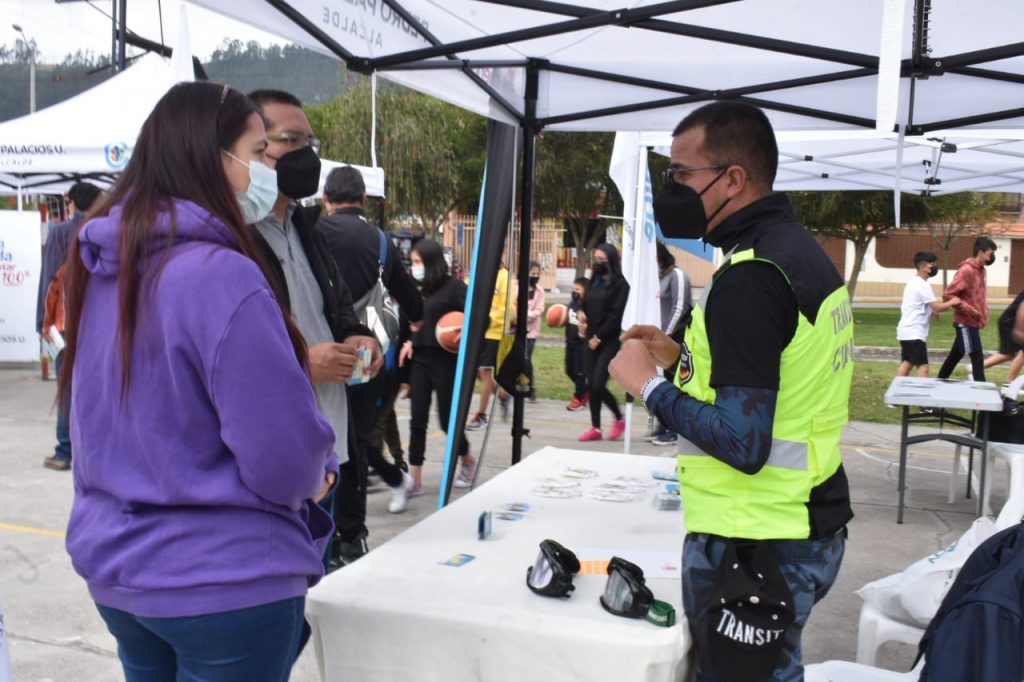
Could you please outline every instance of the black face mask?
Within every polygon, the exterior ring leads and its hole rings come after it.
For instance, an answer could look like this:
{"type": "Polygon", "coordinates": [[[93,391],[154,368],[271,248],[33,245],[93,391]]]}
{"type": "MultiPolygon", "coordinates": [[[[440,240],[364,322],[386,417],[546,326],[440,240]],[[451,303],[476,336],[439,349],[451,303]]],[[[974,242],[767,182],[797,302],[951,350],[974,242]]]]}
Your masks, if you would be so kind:
{"type": "Polygon", "coordinates": [[[593,275],[598,276],[605,276],[608,272],[608,264],[604,262],[594,261],[591,268],[593,275]]]}
{"type": "Polygon", "coordinates": [[[530,286],[533,287],[537,285],[539,281],[539,276],[529,276],[528,281],[530,286]]]}
{"type": "Polygon", "coordinates": [[[995,263],[995,258],[994,254],[990,255],[986,261],[986,266],[990,266],[995,263]]]}
{"type": "Polygon", "coordinates": [[[321,162],[319,157],[312,147],[308,146],[284,154],[277,160],[275,169],[277,174],[278,188],[281,193],[292,199],[301,199],[315,194],[318,188],[321,166],[321,162]]]}
{"type": "Polygon", "coordinates": [[[931,265],[929,270],[927,274],[927,277],[934,277],[938,272],[938,267],[935,265],[931,265]]]}
{"type": "Polygon", "coordinates": [[[572,301],[577,302],[581,301],[581,296],[579,292],[572,292],[571,297],[572,301]]]}
{"type": "Polygon", "coordinates": [[[700,193],[688,186],[679,184],[672,180],[669,174],[660,191],[653,201],[653,208],[655,217],[665,237],[675,239],[683,238],[694,239],[703,238],[707,231],[708,224],[732,199],[728,199],[710,216],[706,215],[701,196],[723,176],[727,169],[723,169],[700,193]]]}

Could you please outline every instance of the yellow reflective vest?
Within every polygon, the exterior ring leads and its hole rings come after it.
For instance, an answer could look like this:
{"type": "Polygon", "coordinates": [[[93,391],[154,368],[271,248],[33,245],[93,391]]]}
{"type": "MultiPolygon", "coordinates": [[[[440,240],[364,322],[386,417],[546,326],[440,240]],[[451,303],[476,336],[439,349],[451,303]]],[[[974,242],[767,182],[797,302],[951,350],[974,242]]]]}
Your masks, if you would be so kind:
{"type": "MultiPolygon", "coordinates": [[[[841,431],[848,418],[848,406],[853,366],[853,319],[848,292],[840,279],[840,285],[822,298],[811,321],[804,307],[800,310],[795,334],[781,356],[780,379],[770,455],[764,467],[754,475],[745,474],[681,439],[677,467],[687,531],[750,539],[806,539],[822,535],[812,519],[815,491],[820,487],[829,489],[832,520],[838,511],[840,528],[851,516],[839,445],[841,431]],[[842,476],[834,490],[830,478],[842,476]]],[[[716,392],[710,385],[712,362],[705,320],[705,306],[713,295],[714,282],[728,269],[758,260],[778,268],[796,292],[793,277],[800,277],[800,258],[793,258],[784,266],[749,247],[734,252],[716,273],[694,310],[685,337],[674,383],[680,390],[705,403],[714,404],[716,392]]]]}

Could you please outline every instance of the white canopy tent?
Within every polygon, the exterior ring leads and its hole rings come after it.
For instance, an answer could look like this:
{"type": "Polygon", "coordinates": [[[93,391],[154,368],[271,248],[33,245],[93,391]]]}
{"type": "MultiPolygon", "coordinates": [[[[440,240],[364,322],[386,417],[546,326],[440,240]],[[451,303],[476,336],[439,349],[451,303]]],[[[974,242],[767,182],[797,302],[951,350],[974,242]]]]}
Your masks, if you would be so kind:
{"type": "MultiPolygon", "coordinates": [[[[953,165],[949,140],[941,161],[930,140],[937,132],[987,135],[994,143],[970,150],[995,149],[1007,130],[1024,129],[1024,45],[1018,38],[1024,7],[1018,0],[749,0],[590,0],[573,4],[544,0],[355,0],[330,4],[315,0],[267,0],[242,4],[226,0],[189,1],[344,60],[350,69],[381,76],[497,120],[517,125],[523,130],[522,165],[519,332],[525,330],[525,296],[530,234],[535,135],[544,129],[667,131],[692,109],[715,99],[741,100],[764,108],[777,132],[833,135],[826,146],[785,159],[781,188],[899,188],[906,169],[909,180],[939,177],[946,192],[953,184],[941,175],[922,175],[914,164],[924,161],[962,177],[984,173],[1005,178],[1008,187],[1017,180],[1017,157],[996,152],[988,162],[962,172],[956,167],[969,155],[967,143],[953,165]],[[922,143],[905,149],[907,136],[922,138],[922,143]],[[839,136],[857,132],[868,135],[866,140],[839,136]]],[[[517,395],[513,429],[513,463],[520,453],[522,401],[517,395]]],[[[461,433],[461,415],[448,432],[461,433]]]]}
{"type": "Polygon", "coordinates": [[[0,192],[9,193],[61,191],[77,179],[89,178],[107,185],[127,163],[142,125],[156,103],[174,83],[194,80],[187,30],[184,26],[173,58],[169,60],[155,54],[144,54],[130,67],[83,93],[30,115],[0,123],[0,192]]]}

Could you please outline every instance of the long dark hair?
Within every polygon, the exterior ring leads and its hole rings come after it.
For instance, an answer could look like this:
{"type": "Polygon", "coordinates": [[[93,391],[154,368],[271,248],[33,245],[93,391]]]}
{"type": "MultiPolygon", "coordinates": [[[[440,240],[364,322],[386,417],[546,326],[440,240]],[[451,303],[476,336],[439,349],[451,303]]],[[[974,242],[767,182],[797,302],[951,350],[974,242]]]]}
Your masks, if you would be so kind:
{"type": "Polygon", "coordinates": [[[593,248],[599,250],[607,256],[608,260],[608,272],[605,276],[592,278],[598,283],[602,280],[609,284],[612,284],[622,277],[622,271],[620,257],[618,252],[612,244],[602,243],[593,248]]]}
{"type": "MultiPolygon", "coordinates": [[[[108,215],[114,206],[122,205],[118,253],[119,260],[118,285],[119,310],[118,337],[121,355],[122,400],[127,397],[130,376],[133,342],[139,318],[139,305],[144,279],[153,288],[175,242],[176,220],[173,198],[190,200],[222,221],[238,242],[235,249],[255,261],[263,273],[268,276],[222,166],[221,149],[230,149],[246,131],[251,115],[260,112],[248,97],[234,90],[207,81],[174,85],[159,101],[143,125],[132,156],[114,189],[94,206],[85,219],[108,215]],[[158,244],[153,230],[158,214],[169,213],[170,231],[158,244]],[[148,259],[163,251],[154,269],[148,259]]],[[[66,350],[59,382],[59,400],[69,397],[84,302],[90,277],[79,252],[79,238],[77,234],[69,249],[66,303],[66,350]]],[[[305,367],[307,360],[304,340],[285,311],[281,311],[298,361],[305,367]]]]}
{"type": "Polygon", "coordinates": [[[421,284],[423,295],[429,295],[437,290],[450,278],[448,265],[444,257],[443,247],[435,241],[424,237],[414,244],[413,249],[420,257],[424,266],[424,278],[421,284]]]}

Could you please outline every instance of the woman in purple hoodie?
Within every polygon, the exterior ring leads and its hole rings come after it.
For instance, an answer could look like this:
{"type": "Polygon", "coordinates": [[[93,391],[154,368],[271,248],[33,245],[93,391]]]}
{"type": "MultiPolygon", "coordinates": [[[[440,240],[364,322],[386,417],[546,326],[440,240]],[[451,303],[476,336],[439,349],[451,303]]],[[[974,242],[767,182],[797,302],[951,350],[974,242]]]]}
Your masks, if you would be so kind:
{"type": "Polygon", "coordinates": [[[304,602],[307,589],[321,578],[323,549],[333,530],[329,515],[315,503],[333,486],[338,470],[331,427],[318,412],[308,374],[303,340],[274,297],[245,224],[266,215],[277,196],[276,177],[264,164],[265,124],[249,98],[225,87],[199,82],[176,85],[162,98],[144,124],[129,163],[112,193],[96,204],[72,246],[68,272],[66,358],[60,378],[60,399],[73,395],[71,410],[75,492],[66,548],[113,636],[128,680],[286,680],[305,637],[304,602]]]}

